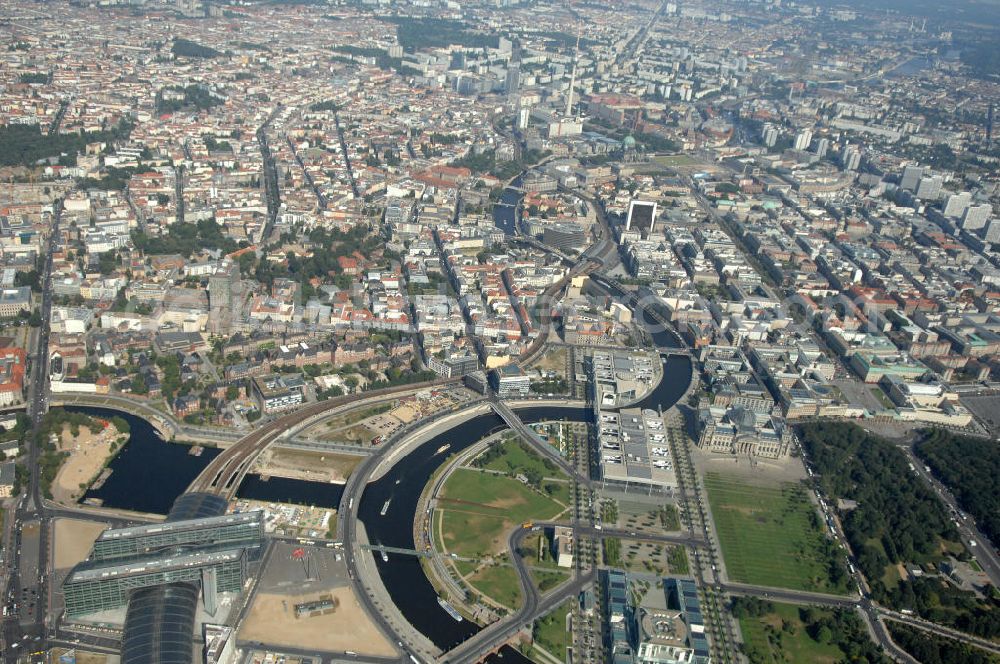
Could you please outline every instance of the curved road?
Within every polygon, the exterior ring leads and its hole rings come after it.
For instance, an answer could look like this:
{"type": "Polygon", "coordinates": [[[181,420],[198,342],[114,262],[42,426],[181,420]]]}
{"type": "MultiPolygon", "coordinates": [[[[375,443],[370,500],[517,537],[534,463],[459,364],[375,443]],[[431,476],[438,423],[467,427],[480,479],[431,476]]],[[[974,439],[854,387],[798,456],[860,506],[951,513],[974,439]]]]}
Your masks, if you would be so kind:
{"type": "Polygon", "coordinates": [[[218,494],[231,498],[239,488],[239,483],[258,455],[281,436],[286,435],[303,421],[356,402],[429,388],[457,384],[460,379],[438,379],[428,382],[404,385],[363,393],[359,395],[348,395],[308,405],[276,419],[254,431],[215,457],[189,487],[189,492],[205,492],[218,494]]]}

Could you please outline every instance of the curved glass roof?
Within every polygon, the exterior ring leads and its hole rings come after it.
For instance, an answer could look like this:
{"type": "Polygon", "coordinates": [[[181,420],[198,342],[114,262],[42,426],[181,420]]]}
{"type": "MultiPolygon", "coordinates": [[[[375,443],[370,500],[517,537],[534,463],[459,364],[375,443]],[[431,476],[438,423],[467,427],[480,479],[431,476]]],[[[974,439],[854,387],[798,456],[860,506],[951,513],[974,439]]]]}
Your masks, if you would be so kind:
{"type": "Polygon", "coordinates": [[[122,664],[193,664],[193,633],[199,595],[199,587],[188,583],[172,583],[138,590],[130,596],[123,631],[121,658],[122,664]]]}

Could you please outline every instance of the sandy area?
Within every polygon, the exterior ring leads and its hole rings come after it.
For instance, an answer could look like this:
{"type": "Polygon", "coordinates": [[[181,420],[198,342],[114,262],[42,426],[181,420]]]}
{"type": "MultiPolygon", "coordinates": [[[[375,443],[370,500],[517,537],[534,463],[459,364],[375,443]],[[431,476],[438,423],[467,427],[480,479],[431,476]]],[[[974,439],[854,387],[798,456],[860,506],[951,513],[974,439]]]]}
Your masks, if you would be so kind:
{"type": "Polygon", "coordinates": [[[344,482],[364,457],[351,455],[278,449],[266,451],[255,465],[256,472],[272,476],[326,482],[344,482]]]}
{"type": "Polygon", "coordinates": [[[341,587],[327,591],[298,595],[288,595],[273,593],[259,593],[254,597],[252,609],[240,629],[238,636],[239,640],[260,642],[272,646],[285,646],[308,650],[312,649],[338,652],[353,651],[363,655],[390,657],[397,655],[394,647],[370,621],[350,588],[341,587]],[[339,606],[332,613],[310,617],[296,618],[294,606],[299,603],[316,600],[320,595],[330,595],[339,600],[339,606]]]}
{"type": "Polygon", "coordinates": [[[402,422],[407,424],[413,421],[419,417],[419,413],[415,409],[408,405],[403,405],[391,411],[391,415],[395,417],[402,422]]]}
{"type": "Polygon", "coordinates": [[[85,490],[80,488],[81,484],[89,485],[101,471],[111,452],[111,445],[119,435],[116,428],[110,424],[103,432],[93,435],[87,426],[80,427],[77,437],[72,436],[69,425],[65,425],[59,441],[60,450],[69,452],[69,456],[59,470],[52,487],[53,497],[57,502],[66,503],[75,502],[85,490]]]}
{"type": "MultiPolygon", "coordinates": [[[[96,653],[91,653],[76,649],[74,651],[76,659],[75,660],[76,664],[110,664],[113,662],[117,663],[121,659],[116,655],[108,655],[96,653]]],[[[57,648],[50,651],[52,657],[51,661],[55,662],[59,661],[59,657],[71,651],[64,648],[57,648]]]]}
{"type": "Polygon", "coordinates": [[[54,564],[56,569],[67,569],[84,560],[89,553],[94,542],[100,533],[107,529],[107,524],[99,522],[60,518],[55,520],[54,529],[54,564]]]}
{"type": "Polygon", "coordinates": [[[744,456],[734,456],[709,452],[692,445],[691,450],[692,461],[702,474],[709,472],[719,472],[748,482],[770,486],[777,482],[797,482],[807,477],[801,458],[791,456],[781,459],[773,459],[756,457],[751,460],[744,456]]]}

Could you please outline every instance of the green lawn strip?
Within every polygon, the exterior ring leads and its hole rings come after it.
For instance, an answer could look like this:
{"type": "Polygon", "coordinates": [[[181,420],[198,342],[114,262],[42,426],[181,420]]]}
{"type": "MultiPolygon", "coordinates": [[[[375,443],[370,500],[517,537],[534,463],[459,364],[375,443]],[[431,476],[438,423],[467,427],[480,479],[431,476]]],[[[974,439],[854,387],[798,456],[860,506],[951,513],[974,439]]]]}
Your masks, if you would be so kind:
{"type": "Polygon", "coordinates": [[[687,553],[683,546],[676,545],[669,549],[667,555],[668,566],[671,574],[675,574],[684,575],[689,573],[689,566],[687,553]]]}
{"type": "Polygon", "coordinates": [[[458,571],[463,577],[473,572],[479,567],[479,563],[472,561],[456,560],[451,561],[458,571]]]}
{"type": "Polygon", "coordinates": [[[521,604],[521,595],[519,579],[514,568],[507,564],[485,566],[468,579],[468,583],[474,587],[476,591],[513,610],[521,604]]]}
{"type": "Polygon", "coordinates": [[[500,443],[501,455],[487,463],[485,468],[504,472],[508,472],[529,469],[535,469],[543,475],[550,473],[540,457],[524,448],[518,440],[508,440],[500,443]]]}
{"type": "Polygon", "coordinates": [[[476,558],[483,557],[502,550],[506,544],[506,530],[515,526],[514,522],[498,516],[490,516],[449,510],[443,511],[443,539],[446,550],[461,557],[476,558]]]}
{"type": "Polygon", "coordinates": [[[822,552],[824,533],[811,522],[810,513],[814,508],[802,492],[794,491],[794,485],[786,484],[782,489],[753,486],[710,473],[705,480],[712,512],[729,576],[734,580],[754,584],[824,592],[845,592],[842,588],[833,587],[828,579],[828,564],[822,552]]]}
{"type": "Polygon", "coordinates": [[[559,585],[568,579],[568,572],[553,570],[547,570],[531,569],[532,577],[539,592],[543,594],[559,585]]]}
{"type": "Polygon", "coordinates": [[[456,509],[488,515],[504,515],[513,520],[522,521],[533,519],[551,519],[565,508],[550,497],[536,491],[516,479],[484,473],[471,469],[459,468],[445,482],[439,503],[441,508],[447,510],[456,509]]]}
{"type": "Polygon", "coordinates": [[[533,639],[543,649],[562,661],[566,656],[566,650],[571,644],[572,633],[567,629],[567,615],[572,612],[576,600],[571,598],[567,600],[552,611],[535,622],[533,629],[533,639]]]}
{"type": "Polygon", "coordinates": [[[786,662],[807,662],[811,664],[832,664],[842,658],[843,654],[836,645],[821,643],[812,639],[799,617],[799,606],[776,603],[774,612],[760,617],[743,617],[739,621],[747,653],[760,653],[760,658],[750,657],[751,662],[782,664],[786,662]],[[782,629],[783,623],[792,625],[792,631],[787,631],[782,629]]]}
{"type": "Polygon", "coordinates": [[[437,508],[442,514],[442,541],[445,549],[464,557],[477,557],[504,550],[508,531],[525,521],[551,519],[564,510],[563,506],[550,498],[542,495],[517,480],[468,469],[457,469],[446,481],[437,508]]]}
{"type": "Polygon", "coordinates": [[[443,514],[441,510],[435,509],[432,513],[432,525],[431,529],[432,539],[435,549],[440,552],[445,551],[444,544],[441,538],[441,531],[440,527],[443,514]]]}

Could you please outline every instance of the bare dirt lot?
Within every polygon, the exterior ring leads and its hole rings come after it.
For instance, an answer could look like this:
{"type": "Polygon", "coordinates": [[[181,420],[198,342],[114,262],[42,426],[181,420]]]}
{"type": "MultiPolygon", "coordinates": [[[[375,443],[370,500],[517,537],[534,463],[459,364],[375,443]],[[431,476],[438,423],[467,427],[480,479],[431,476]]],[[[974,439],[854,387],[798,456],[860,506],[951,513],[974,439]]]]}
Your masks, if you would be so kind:
{"type": "Polygon", "coordinates": [[[266,452],[256,466],[259,472],[278,477],[327,482],[344,482],[364,457],[360,456],[278,449],[266,452]]]}
{"type": "Polygon", "coordinates": [[[119,435],[114,426],[109,426],[99,434],[93,435],[88,427],[80,427],[77,437],[72,435],[69,425],[65,425],[59,440],[59,449],[70,453],[59,471],[52,486],[53,498],[59,503],[74,503],[86,488],[81,489],[80,484],[87,485],[100,473],[111,452],[112,445],[119,435]]]}
{"type": "Polygon", "coordinates": [[[349,650],[364,655],[390,657],[397,654],[393,646],[371,623],[351,589],[346,586],[327,591],[296,595],[289,595],[277,593],[260,593],[254,599],[252,609],[239,632],[239,640],[263,642],[269,645],[342,652],[349,650]],[[333,612],[309,617],[296,617],[294,605],[317,600],[320,595],[332,595],[340,603],[333,612]]]}
{"type": "Polygon", "coordinates": [[[107,524],[98,522],[70,519],[56,519],[54,526],[54,565],[56,569],[68,569],[85,559],[98,535],[108,528],[107,524]]]}

